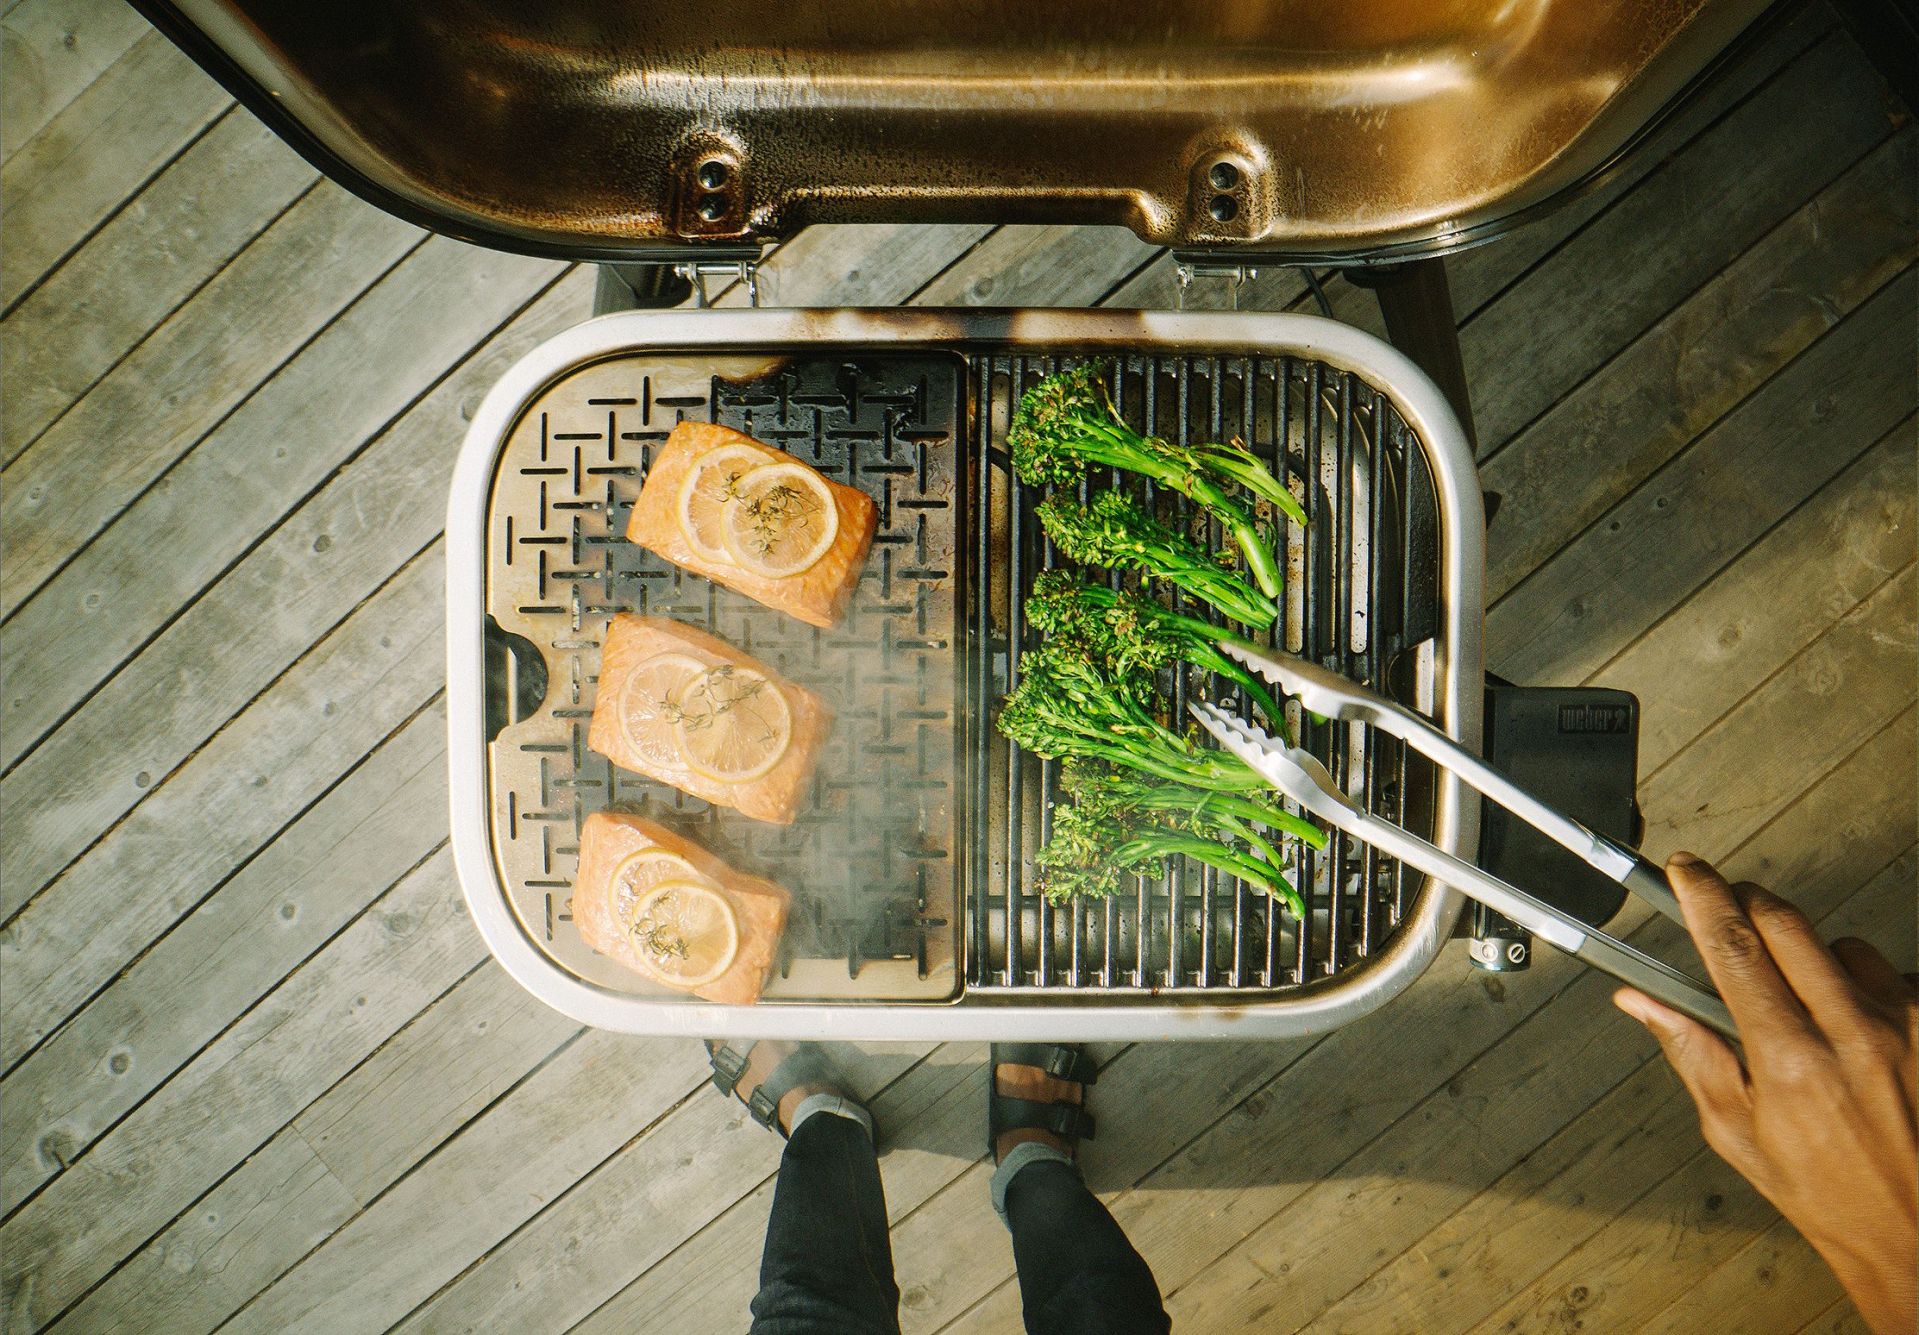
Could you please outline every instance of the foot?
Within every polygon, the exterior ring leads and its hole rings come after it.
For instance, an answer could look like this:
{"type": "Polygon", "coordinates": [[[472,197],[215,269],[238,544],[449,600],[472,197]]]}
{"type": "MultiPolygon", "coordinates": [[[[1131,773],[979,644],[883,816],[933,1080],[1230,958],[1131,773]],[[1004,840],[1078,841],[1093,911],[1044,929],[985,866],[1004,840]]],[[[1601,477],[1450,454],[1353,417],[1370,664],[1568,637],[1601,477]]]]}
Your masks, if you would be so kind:
{"type": "MultiPolygon", "coordinates": [[[[1035,1067],[1006,1061],[996,1066],[993,1074],[996,1092],[1043,1103],[1061,1102],[1079,1105],[1084,1103],[1084,1087],[1079,1083],[1058,1079],[1035,1067]]],[[[1075,1151],[1075,1143],[1042,1128],[1015,1128],[1002,1132],[995,1140],[995,1163],[1004,1159],[1016,1145],[1028,1142],[1039,1142],[1072,1156],[1075,1151]]]]}
{"type": "MultiPolygon", "coordinates": [[[[811,1045],[787,1041],[762,1040],[754,1043],[748,1052],[745,1069],[734,1089],[734,1094],[743,1102],[772,1075],[782,1062],[802,1047],[811,1045]]],[[[783,1134],[790,1134],[793,1117],[803,1100],[815,1094],[837,1094],[857,1102],[857,1096],[837,1081],[828,1078],[801,1082],[783,1094],[776,1105],[779,1128],[783,1134]]],[[[707,1040],[708,1053],[716,1051],[719,1045],[707,1040]]]]}

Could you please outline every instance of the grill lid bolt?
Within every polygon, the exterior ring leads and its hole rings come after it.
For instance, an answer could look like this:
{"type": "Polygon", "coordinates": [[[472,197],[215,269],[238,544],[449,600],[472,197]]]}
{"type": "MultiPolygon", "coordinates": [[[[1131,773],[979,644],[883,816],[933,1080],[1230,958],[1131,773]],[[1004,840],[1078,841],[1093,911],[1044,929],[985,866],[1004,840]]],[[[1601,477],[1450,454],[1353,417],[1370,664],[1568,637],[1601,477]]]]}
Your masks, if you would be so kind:
{"type": "Polygon", "coordinates": [[[675,198],[673,208],[675,229],[684,237],[705,240],[718,237],[743,238],[749,231],[748,209],[745,193],[744,148],[729,135],[709,129],[694,132],[682,143],[672,159],[671,176],[675,198]]]}

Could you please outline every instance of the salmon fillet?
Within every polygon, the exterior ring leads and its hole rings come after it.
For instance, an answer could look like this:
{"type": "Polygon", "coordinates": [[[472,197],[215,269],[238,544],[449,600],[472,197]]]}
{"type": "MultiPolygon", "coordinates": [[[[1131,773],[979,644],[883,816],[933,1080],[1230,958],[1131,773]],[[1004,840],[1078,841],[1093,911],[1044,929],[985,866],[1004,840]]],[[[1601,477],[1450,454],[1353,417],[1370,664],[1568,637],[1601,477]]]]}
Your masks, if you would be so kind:
{"type": "Polygon", "coordinates": [[[775,824],[791,824],[809,784],[819,751],[831,727],[832,713],[816,694],[784,679],[717,636],[670,619],[621,614],[613,617],[605,634],[594,709],[588,733],[588,746],[623,768],[666,783],[699,798],[775,824]],[[626,686],[634,671],[661,654],[684,654],[709,666],[731,665],[761,673],[783,695],[791,716],[791,740],[785,751],[766,774],[736,783],[717,780],[678,761],[667,723],[650,719],[654,736],[663,738],[651,754],[636,746],[624,723],[626,686]]]}
{"type": "Polygon", "coordinates": [[[614,879],[622,863],[636,852],[655,848],[683,857],[703,879],[720,892],[734,912],[739,942],[732,963],[715,980],[692,989],[692,994],[720,1004],[749,1004],[757,1000],[776,955],[790,906],[790,893],[771,881],[739,872],[699,845],[639,816],[603,811],[590,814],[583,824],[571,912],[581,937],[592,950],[639,972],[639,946],[619,920],[613,904],[614,879]]]}
{"type": "Polygon", "coordinates": [[[715,561],[697,552],[683,534],[679,518],[679,498],[683,481],[701,456],[723,445],[741,445],[762,454],[767,462],[801,462],[727,426],[683,421],[675,426],[654,458],[631,514],[625,537],[667,560],[813,625],[829,629],[841,620],[859,581],[873,538],[878,513],[873,499],[860,490],[823,478],[838,511],[838,530],[831,544],[815,563],[799,573],[779,578],[767,577],[730,562],[715,561]]]}

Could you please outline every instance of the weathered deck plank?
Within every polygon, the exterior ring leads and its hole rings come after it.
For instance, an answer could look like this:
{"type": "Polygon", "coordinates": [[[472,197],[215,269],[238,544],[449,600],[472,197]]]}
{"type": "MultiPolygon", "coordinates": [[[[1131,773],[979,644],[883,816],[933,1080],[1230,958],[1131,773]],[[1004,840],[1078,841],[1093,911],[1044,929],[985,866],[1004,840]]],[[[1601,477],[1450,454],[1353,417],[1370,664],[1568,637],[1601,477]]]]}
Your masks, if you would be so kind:
{"type": "Polygon", "coordinates": [[[10,1066],[216,887],[229,872],[332,786],[332,782],[412,717],[444,680],[444,633],[437,616],[445,575],[437,543],[262,695],[241,721],[223,731],[107,838],[94,845],[10,923],[0,942],[0,966],[9,977],[0,1005],[0,1051],[10,1066]],[[124,892],[130,883],[142,886],[138,896],[124,892]]]}
{"type": "Polygon", "coordinates": [[[329,183],[314,190],[280,218],[6,466],[0,518],[14,538],[0,567],[0,612],[10,618],[188,454],[235,417],[275,372],[424,240],[419,230],[370,209],[329,183]]]}
{"type": "Polygon", "coordinates": [[[259,1274],[277,1274],[294,1264],[358,1207],[355,1199],[297,1134],[284,1132],[248,1158],[213,1190],[198,1199],[140,1252],[51,1327],[58,1332],[95,1332],[210,1331],[257,1291],[259,1274]]]}
{"type": "MultiPolygon", "coordinates": [[[[312,170],[258,121],[238,115],[223,118],[5,318],[4,385],[9,411],[0,422],[0,455],[10,463],[318,179],[312,170]],[[207,198],[220,198],[222,207],[209,213],[207,198]]],[[[298,264],[289,264],[282,280],[289,284],[304,280],[298,264]]]]}
{"type": "Polygon", "coordinates": [[[1757,686],[1912,559],[1919,498],[1914,419],[1908,418],[1690,599],[1601,669],[1604,684],[1636,693],[1642,701],[1640,756],[1641,772],[1652,772],[1719,715],[1727,697],[1757,686]],[[1689,671],[1676,675],[1671,664],[1688,663],[1689,671]],[[1821,553],[1824,560],[1808,561],[1807,552],[1821,553]]]}
{"type": "Polygon", "coordinates": [[[73,559],[9,619],[6,736],[0,739],[0,761],[12,765],[228,566],[257,542],[293,506],[465,357],[471,348],[508,320],[558,277],[559,265],[430,239],[316,338],[308,354],[288,364],[73,559]]]}
{"type": "MultiPolygon", "coordinates": [[[[456,450],[461,409],[528,346],[576,317],[588,279],[561,286],[474,352],[451,376],[277,527],[3,780],[0,797],[25,791],[59,798],[62,806],[29,856],[23,849],[8,870],[20,895],[75,856],[139,804],[164,791],[167,776],[296,662],[314,639],[327,634],[436,538],[444,516],[428,497],[456,450]],[[83,762],[112,744],[131,773],[119,784],[103,785],[83,762]],[[212,660],[201,650],[209,642],[233,647],[212,660]]],[[[401,628],[382,649],[404,642],[416,630],[401,628]]],[[[426,702],[424,694],[407,703],[409,714],[426,702]]]]}
{"type": "Polygon", "coordinates": [[[0,87],[0,158],[9,158],[95,80],[150,29],[132,7],[109,0],[22,0],[0,17],[0,61],[6,76],[0,87]]]}
{"type": "Polygon", "coordinates": [[[417,816],[445,803],[444,709],[436,707],[418,715],[199,905],[109,988],[0,1083],[0,1100],[10,1110],[0,1131],[0,1198],[10,1210],[83,1151],[361,911],[370,886],[389,885],[436,848],[443,836],[417,816]]]}
{"type": "Polygon", "coordinates": [[[1850,38],[1834,33],[1687,147],[1685,169],[1656,170],[1566,245],[1545,258],[1461,330],[1467,367],[1502,368],[1512,365],[1489,352],[1522,343],[1529,348],[1524,375],[1484,374],[1474,386],[1474,410],[1483,444],[1508,438],[1733,259],[1893,131],[1876,73],[1850,38]]]}
{"type": "Polygon", "coordinates": [[[1488,596],[1502,597],[1649,476],[1892,279],[1919,255],[1919,219],[1908,183],[1919,173],[1919,130],[1908,129],[1878,149],[1744,253],[1503,446],[1491,441],[1481,472],[1483,487],[1502,496],[1502,509],[1489,534],[1488,596]]]}
{"type": "Polygon", "coordinates": [[[104,1278],[120,1260],[173,1218],[182,1205],[210,1187],[414,1014],[486,958],[467,918],[448,855],[443,850],[381,897],[310,966],[295,973],[157,1094],[0,1227],[0,1271],[15,1319],[39,1326],[50,1320],[104,1278]]]}
{"type": "Polygon", "coordinates": [[[1913,411],[1919,394],[1910,374],[1915,336],[1909,315],[1919,294],[1919,270],[1908,269],[1644,482],[1487,609],[1489,666],[1513,681],[1575,682],[1597,668],[1913,411]]]}
{"type": "Polygon", "coordinates": [[[1648,813],[1647,838],[1652,847],[1681,847],[1743,825],[1749,812],[1790,799],[1808,772],[1817,772],[1847,752],[1854,737],[1870,736],[1897,718],[1913,697],[1912,655],[1919,631],[1915,623],[1915,573],[1910,565],[1878,589],[1702,735],[1700,740],[1641,782],[1642,801],[1648,813]],[[1843,720],[1847,734],[1831,725],[1843,720]]]}
{"type": "MultiPolygon", "coordinates": [[[[1758,1305],[1785,1330],[1791,1322],[1814,1319],[1845,1296],[1834,1275],[1810,1244],[1784,1219],[1778,1220],[1728,1261],[1694,1283],[1690,1290],[1638,1329],[1658,1335],[1718,1335],[1727,1313],[1758,1305]]],[[[1916,870],[1909,864],[1901,869],[1909,886],[1916,870]]]]}
{"type": "Polygon", "coordinates": [[[237,1331],[374,1329],[401,1316],[579,1177],[581,1172],[615,1152],[628,1138],[632,1109],[670,1106],[699,1088],[708,1074],[704,1051],[690,1043],[648,1045],[643,1055],[627,1036],[590,1029],[503,1100],[491,1115],[448,1144],[369,1209],[239,1312],[227,1328],[237,1331]],[[430,1213],[436,1227],[422,1234],[418,1220],[430,1213]]]}
{"type": "Polygon", "coordinates": [[[0,309],[8,309],[232,104],[226,93],[179,50],[156,33],[148,32],[0,167],[0,192],[7,200],[7,244],[0,256],[0,309]]]}

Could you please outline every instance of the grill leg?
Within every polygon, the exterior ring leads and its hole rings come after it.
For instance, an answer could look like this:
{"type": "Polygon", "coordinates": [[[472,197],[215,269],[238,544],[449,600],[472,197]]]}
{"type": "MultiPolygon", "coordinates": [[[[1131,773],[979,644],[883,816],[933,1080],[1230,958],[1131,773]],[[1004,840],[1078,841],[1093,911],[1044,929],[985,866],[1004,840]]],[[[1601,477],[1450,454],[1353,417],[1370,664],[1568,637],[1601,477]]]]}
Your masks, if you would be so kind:
{"type": "Polygon", "coordinates": [[[1919,105],[1919,14],[1907,0],[1840,0],[1836,7],[1845,26],[1910,113],[1919,105]]]}
{"type": "Polygon", "coordinates": [[[1345,276],[1356,285],[1372,289],[1379,303],[1390,341],[1432,377],[1455,411],[1476,451],[1477,443],[1467,383],[1444,262],[1436,257],[1377,267],[1345,269],[1345,276]]]}

